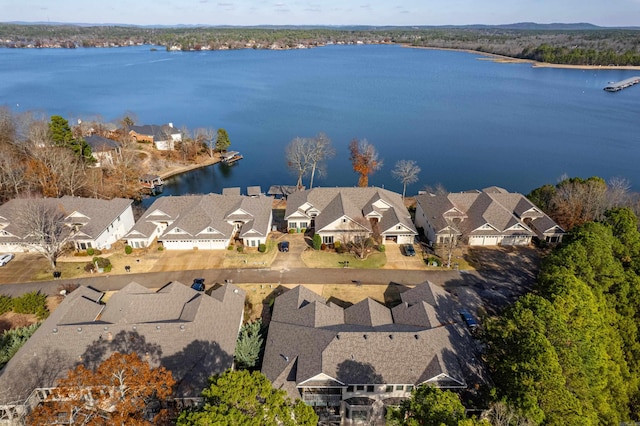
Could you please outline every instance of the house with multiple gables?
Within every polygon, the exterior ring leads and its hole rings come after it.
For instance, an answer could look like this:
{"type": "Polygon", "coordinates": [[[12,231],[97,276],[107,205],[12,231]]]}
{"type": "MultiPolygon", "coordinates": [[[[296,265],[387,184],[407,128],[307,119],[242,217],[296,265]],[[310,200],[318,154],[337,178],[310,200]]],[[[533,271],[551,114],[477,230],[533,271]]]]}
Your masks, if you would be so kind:
{"type": "Polygon", "coordinates": [[[204,195],[172,196],[158,198],[146,211],[126,237],[127,243],[134,248],[148,247],[156,238],[167,250],[216,249],[226,249],[236,238],[241,239],[245,247],[258,247],[266,242],[272,223],[272,198],[262,195],[252,197],[240,195],[224,195],[211,193],[204,195]]]}
{"type": "Polygon", "coordinates": [[[450,298],[444,289],[425,282],[401,293],[401,303],[391,309],[370,298],[344,309],[300,285],[276,297],[266,343],[262,371],[276,387],[284,390],[293,398],[298,398],[315,407],[322,420],[353,424],[357,422],[368,424],[383,424],[385,406],[398,406],[401,401],[408,399],[414,387],[427,384],[450,389],[466,388],[468,383],[478,383],[479,378],[473,373],[470,335],[461,323],[450,298]]]}
{"type": "Polygon", "coordinates": [[[157,150],[174,150],[176,142],[182,141],[182,133],[180,130],[173,127],[173,123],[169,123],[164,125],[155,125],[129,126],[129,134],[136,142],[152,142],[157,150]]]}
{"type": "Polygon", "coordinates": [[[64,216],[63,222],[73,230],[74,234],[71,240],[77,250],[85,250],[89,248],[103,249],[108,248],[123,237],[131,230],[135,223],[132,207],[132,200],[119,198],[108,200],[67,196],[59,198],[27,199],[13,199],[0,206],[0,252],[31,252],[36,250],[28,234],[20,224],[20,219],[28,208],[28,203],[40,203],[46,208],[59,210],[64,216]]]}
{"type": "Polygon", "coordinates": [[[84,138],[88,145],[91,147],[92,155],[97,162],[93,165],[96,167],[114,167],[115,160],[120,151],[120,146],[116,141],[97,135],[91,135],[84,138]]]}
{"type": "Polygon", "coordinates": [[[322,188],[321,187],[291,193],[288,197],[285,215],[288,229],[302,229],[313,228],[315,233],[321,235],[323,244],[332,244],[337,241],[344,242],[352,241],[356,238],[366,238],[379,235],[385,240],[394,241],[400,244],[413,242],[417,232],[410,215],[400,195],[382,188],[370,187],[352,187],[322,188]]]}
{"type": "Polygon", "coordinates": [[[422,228],[430,243],[443,244],[460,240],[471,246],[495,246],[499,245],[520,246],[529,245],[534,237],[552,244],[560,243],[565,231],[548,216],[521,194],[517,193],[510,193],[504,189],[495,186],[481,190],[434,195],[430,194],[421,194],[416,199],[417,203],[415,221],[416,226],[422,228]]]}
{"type": "Polygon", "coordinates": [[[0,373],[0,418],[18,417],[24,410],[24,402],[31,394],[30,403],[36,404],[45,398],[56,381],[77,365],[83,364],[88,368],[93,368],[109,357],[113,352],[130,353],[135,352],[154,367],[162,366],[170,370],[177,384],[174,393],[176,399],[187,404],[199,398],[211,375],[218,374],[232,367],[237,336],[242,322],[245,292],[234,285],[226,284],[206,293],[198,292],[178,282],[172,282],[155,291],[133,282],[111,296],[106,303],[102,302],[104,294],[89,287],[82,286],[70,293],[6,365],[0,373]]]}

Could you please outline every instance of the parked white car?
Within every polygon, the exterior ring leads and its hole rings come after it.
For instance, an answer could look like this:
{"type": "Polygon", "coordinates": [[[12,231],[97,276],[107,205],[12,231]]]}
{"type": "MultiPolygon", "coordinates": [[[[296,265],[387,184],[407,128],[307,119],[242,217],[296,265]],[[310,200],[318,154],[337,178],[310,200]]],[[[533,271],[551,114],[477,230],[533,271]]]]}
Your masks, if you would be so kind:
{"type": "Polygon", "coordinates": [[[5,266],[10,261],[14,258],[14,254],[10,253],[8,254],[4,254],[0,255],[0,266],[5,266]]]}

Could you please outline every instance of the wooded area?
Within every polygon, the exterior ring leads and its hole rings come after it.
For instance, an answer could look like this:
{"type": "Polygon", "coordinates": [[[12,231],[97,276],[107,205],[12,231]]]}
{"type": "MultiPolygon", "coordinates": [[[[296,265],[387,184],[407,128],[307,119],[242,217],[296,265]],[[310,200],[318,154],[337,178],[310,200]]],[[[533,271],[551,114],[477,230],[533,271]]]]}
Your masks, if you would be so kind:
{"type": "Polygon", "coordinates": [[[152,45],[189,51],[207,49],[211,50],[252,48],[261,49],[283,49],[320,46],[332,43],[395,43],[423,47],[461,49],[503,55],[510,57],[560,64],[618,66],[640,66],[640,30],[606,28],[584,25],[567,26],[560,28],[537,25],[524,26],[440,27],[305,27],[267,28],[243,27],[161,27],[48,25],[30,25],[0,24],[0,47],[60,47],[64,48],[125,46],[132,45],[152,45]]]}
{"type": "Polygon", "coordinates": [[[524,416],[536,424],[557,425],[618,425],[621,421],[640,420],[640,340],[638,336],[640,297],[640,236],[637,216],[629,208],[616,208],[603,213],[603,222],[588,222],[573,228],[567,242],[553,252],[544,260],[537,288],[517,302],[502,315],[487,322],[485,332],[487,347],[486,360],[491,368],[497,397],[516,407],[524,416]]]}
{"type": "Polygon", "coordinates": [[[229,137],[225,129],[194,129],[193,134],[187,129],[180,129],[182,140],[176,142],[174,151],[159,151],[148,141],[137,141],[125,130],[135,122],[127,115],[117,123],[106,123],[97,118],[90,120],[77,120],[77,124],[71,125],[67,119],[57,116],[47,118],[31,113],[15,113],[6,107],[0,107],[0,202],[19,197],[49,197],[56,198],[66,195],[108,199],[117,197],[135,199],[142,198],[144,190],[139,180],[144,173],[156,174],[171,168],[197,164],[214,156],[214,152],[226,149],[230,144],[229,137]],[[85,138],[93,135],[113,140],[113,146],[105,160],[98,164],[85,138]]]}

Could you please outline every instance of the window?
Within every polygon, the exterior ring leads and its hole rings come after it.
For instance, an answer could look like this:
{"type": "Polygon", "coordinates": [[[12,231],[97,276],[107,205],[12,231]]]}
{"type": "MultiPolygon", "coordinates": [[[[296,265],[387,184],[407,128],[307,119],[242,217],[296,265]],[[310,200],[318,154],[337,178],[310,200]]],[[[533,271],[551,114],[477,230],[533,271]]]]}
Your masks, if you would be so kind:
{"type": "Polygon", "coordinates": [[[374,386],[372,385],[367,385],[367,392],[369,393],[373,393],[374,391],[374,386]]]}
{"type": "Polygon", "coordinates": [[[354,386],[348,386],[347,388],[347,392],[352,393],[354,392],[354,386]]]}
{"type": "Polygon", "coordinates": [[[396,385],[395,388],[396,391],[402,391],[404,390],[404,386],[402,385],[396,385]]]}
{"type": "Polygon", "coordinates": [[[300,228],[307,228],[308,226],[308,222],[300,222],[300,228]]]}
{"type": "Polygon", "coordinates": [[[407,392],[411,392],[413,390],[414,386],[412,385],[407,385],[405,388],[405,389],[407,392]]]}
{"type": "Polygon", "coordinates": [[[364,391],[364,387],[365,389],[364,385],[357,385],[356,387],[356,391],[364,391]]]}
{"type": "Polygon", "coordinates": [[[390,393],[388,392],[393,392],[393,385],[387,385],[385,389],[385,392],[390,393]]]}
{"type": "Polygon", "coordinates": [[[323,236],[322,238],[322,242],[325,244],[333,244],[334,242],[334,237],[332,236],[323,236]]]}
{"type": "Polygon", "coordinates": [[[297,222],[288,222],[288,225],[289,229],[296,229],[297,227],[297,222]]]}

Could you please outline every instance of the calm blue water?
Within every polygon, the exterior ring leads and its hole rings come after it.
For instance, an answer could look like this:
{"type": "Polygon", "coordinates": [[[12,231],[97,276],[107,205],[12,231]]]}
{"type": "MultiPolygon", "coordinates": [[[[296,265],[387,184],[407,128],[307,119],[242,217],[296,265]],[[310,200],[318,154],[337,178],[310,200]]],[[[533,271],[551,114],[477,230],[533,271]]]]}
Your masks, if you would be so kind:
{"type": "Polygon", "coordinates": [[[640,141],[638,136],[640,109],[640,85],[612,95],[601,90],[607,83],[638,75],[640,71],[539,69],[526,64],[502,64],[477,59],[481,56],[462,52],[410,49],[397,46],[332,46],[308,50],[185,52],[151,51],[148,46],[112,49],[40,50],[0,49],[0,102],[18,112],[38,110],[50,115],[59,114],[71,119],[99,116],[108,122],[133,111],[141,124],[173,122],[176,127],[224,127],[229,132],[233,149],[241,151],[246,158],[227,170],[217,165],[171,179],[164,194],[220,192],[223,187],[261,185],[264,191],[272,184],[295,184],[295,177],[287,171],[283,149],[295,136],[312,136],[324,131],[332,140],[338,155],[328,163],[328,176],[316,179],[316,186],[353,186],[358,181],[350,166],[348,144],[354,138],[365,138],[379,150],[385,166],[370,178],[370,184],[401,191],[401,184],[392,178],[391,169],[399,159],[415,159],[422,169],[419,182],[408,187],[409,194],[439,182],[452,192],[495,185],[525,193],[566,173],[571,176],[625,177],[640,191],[640,141]]]}

